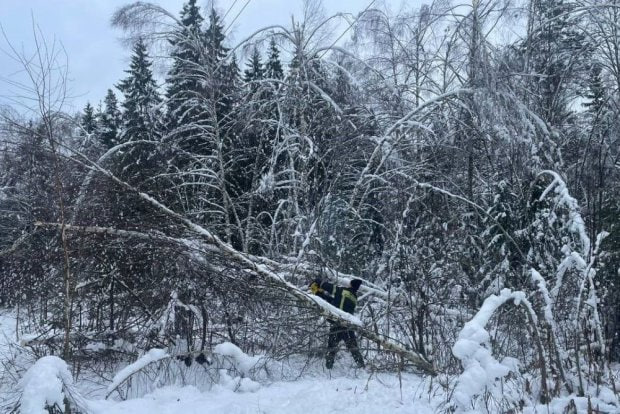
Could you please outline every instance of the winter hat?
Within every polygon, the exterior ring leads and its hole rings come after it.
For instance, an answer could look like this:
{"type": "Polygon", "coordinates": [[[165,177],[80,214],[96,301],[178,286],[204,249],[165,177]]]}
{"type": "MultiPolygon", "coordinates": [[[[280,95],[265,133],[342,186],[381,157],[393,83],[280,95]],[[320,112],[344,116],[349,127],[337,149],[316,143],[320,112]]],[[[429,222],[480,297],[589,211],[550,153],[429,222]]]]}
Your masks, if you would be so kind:
{"type": "Polygon", "coordinates": [[[362,280],[358,279],[353,279],[352,281],[351,279],[350,285],[353,290],[357,291],[362,283],[362,280]]]}

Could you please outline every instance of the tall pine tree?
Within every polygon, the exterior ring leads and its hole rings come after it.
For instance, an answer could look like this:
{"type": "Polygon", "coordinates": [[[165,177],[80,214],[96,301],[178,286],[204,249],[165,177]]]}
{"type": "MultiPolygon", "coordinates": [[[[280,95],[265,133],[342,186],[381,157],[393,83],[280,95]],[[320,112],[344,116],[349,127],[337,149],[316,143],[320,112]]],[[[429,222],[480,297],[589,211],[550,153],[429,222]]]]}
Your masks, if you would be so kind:
{"type": "Polygon", "coordinates": [[[174,32],[170,42],[173,49],[171,55],[173,62],[166,80],[167,86],[166,94],[167,100],[167,128],[169,132],[181,126],[186,132],[195,123],[199,122],[203,113],[201,96],[204,92],[200,79],[204,76],[204,61],[202,53],[205,47],[205,36],[201,27],[204,20],[197,5],[195,0],[190,0],[183,7],[180,17],[180,26],[174,32]]]}
{"type": "Polygon", "coordinates": [[[129,70],[127,70],[128,76],[118,84],[118,89],[124,94],[121,137],[121,142],[133,140],[153,140],[157,135],[157,125],[160,114],[158,108],[161,101],[151,69],[152,63],[149,58],[146,47],[142,39],[139,39],[134,47],[129,70]]]}
{"type": "Polygon", "coordinates": [[[249,84],[250,91],[252,95],[259,89],[260,85],[259,85],[253,81],[263,80],[265,70],[264,69],[260,54],[257,48],[255,47],[252,55],[249,62],[247,63],[247,67],[244,73],[244,81],[249,84]]]}
{"type": "Polygon", "coordinates": [[[91,134],[96,130],[96,121],[93,106],[89,103],[87,103],[84,109],[83,114],[81,118],[81,125],[86,133],[91,134]]]}
{"type": "Polygon", "coordinates": [[[284,75],[282,64],[280,60],[279,53],[280,53],[277,47],[274,39],[272,38],[270,42],[269,52],[268,59],[265,65],[265,78],[270,79],[282,79],[284,75]]]}
{"type": "Polygon", "coordinates": [[[111,89],[108,89],[104,102],[104,107],[103,111],[100,115],[98,122],[99,138],[106,149],[108,149],[118,144],[119,134],[122,121],[117,99],[114,93],[111,89]]]}
{"type": "Polygon", "coordinates": [[[206,58],[207,84],[207,99],[213,104],[210,108],[214,113],[210,116],[221,120],[232,111],[234,90],[238,85],[238,69],[235,58],[228,62],[227,59],[230,49],[224,46],[225,35],[224,28],[216,11],[212,8],[209,17],[209,26],[205,33],[206,50],[207,54],[206,58]]]}

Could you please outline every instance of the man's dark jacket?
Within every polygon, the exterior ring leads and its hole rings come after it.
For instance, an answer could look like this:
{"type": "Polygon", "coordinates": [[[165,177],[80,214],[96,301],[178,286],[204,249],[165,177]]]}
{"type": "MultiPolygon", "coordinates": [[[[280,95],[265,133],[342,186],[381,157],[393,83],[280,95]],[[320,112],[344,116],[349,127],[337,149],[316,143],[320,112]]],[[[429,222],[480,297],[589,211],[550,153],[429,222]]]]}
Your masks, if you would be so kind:
{"type": "Polygon", "coordinates": [[[357,303],[357,295],[355,291],[348,287],[341,287],[325,281],[321,281],[319,285],[323,292],[319,291],[317,295],[336,307],[348,313],[353,314],[357,303]]]}

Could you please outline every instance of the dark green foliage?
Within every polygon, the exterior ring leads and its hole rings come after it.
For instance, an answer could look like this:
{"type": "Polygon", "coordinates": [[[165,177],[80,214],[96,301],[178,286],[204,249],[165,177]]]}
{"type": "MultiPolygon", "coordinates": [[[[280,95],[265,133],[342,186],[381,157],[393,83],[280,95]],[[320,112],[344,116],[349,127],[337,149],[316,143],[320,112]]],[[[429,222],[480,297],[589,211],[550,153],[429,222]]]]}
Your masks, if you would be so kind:
{"type": "Polygon", "coordinates": [[[206,51],[206,62],[205,62],[207,98],[210,103],[209,110],[216,113],[211,115],[211,117],[216,116],[219,120],[226,116],[232,108],[232,100],[229,93],[233,91],[235,86],[230,83],[238,74],[238,68],[234,59],[227,61],[229,50],[224,44],[225,37],[223,32],[224,28],[216,11],[212,9],[209,15],[209,20],[208,27],[205,33],[206,51]]]}
{"type": "Polygon", "coordinates": [[[98,120],[98,137],[105,148],[109,149],[119,143],[119,137],[122,118],[118,105],[117,99],[114,93],[111,89],[108,89],[104,102],[104,109],[98,120]]]}
{"type": "Polygon", "coordinates": [[[93,107],[88,102],[84,109],[83,114],[81,118],[81,125],[84,130],[87,134],[92,134],[96,129],[96,120],[93,107]]]}
{"type": "Polygon", "coordinates": [[[270,43],[268,59],[265,65],[265,78],[270,79],[281,79],[284,75],[282,64],[280,60],[279,53],[280,53],[273,37],[270,41],[270,43]]]}
{"type": "Polygon", "coordinates": [[[250,91],[253,95],[261,86],[255,81],[259,81],[263,79],[265,74],[265,69],[261,60],[260,54],[257,48],[254,48],[252,55],[249,62],[247,64],[247,68],[244,72],[244,76],[243,80],[250,85],[250,91]]]}
{"type": "Polygon", "coordinates": [[[159,104],[161,100],[151,69],[152,64],[148,56],[146,46],[140,38],[134,47],[129,69],[125,71],[129,76],[118,83],[118,89],[124,94],[122,119],[123,128],[120,138],[121,142],[140,140],[151,140],[157,137],[157,126],[160,115],[159,104]]]}
{"type": "Polygon", "coordinates": [[[589,102],[586,102],[582,105],[587,108],[589,112],[596,114],[602,109],[606,103],[607,99],[606,87],[602,79],[602,70],[600,65],[596,64],[591,67],[587,93],[586,91],[585,97],[589,99],[589,102]]]}
{"type": "Polygon", "coordinates": [[[177,28],[170,39],[172,64],[166,79],[167,129],[172,132],[176,128],[183,127],[183,133],[187,135],[198,132],[186,129],[193,124],[198,124],[205,118],[203,100],[206,93],[205,88],[201,85],[201,81],[204,77],[204,65],[205,60],[204,51],[206,44],[205,34],[202,29],[203,18],[195,0],[191,0],[184,5],[180,17],[181,26],[177,28]]]}

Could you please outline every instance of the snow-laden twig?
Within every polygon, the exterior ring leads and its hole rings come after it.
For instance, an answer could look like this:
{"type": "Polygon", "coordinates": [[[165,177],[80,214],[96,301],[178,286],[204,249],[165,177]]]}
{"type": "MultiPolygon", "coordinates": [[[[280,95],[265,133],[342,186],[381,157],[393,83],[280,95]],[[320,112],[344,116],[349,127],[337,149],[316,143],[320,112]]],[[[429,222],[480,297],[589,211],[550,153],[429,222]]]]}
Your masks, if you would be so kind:
{"type": "Polygon", "coordinates": [[[559,293],[562,286],[564,282],[564,276],[569,269],[575,268],[582,272],[587,266],[587,265],[581,256],[576,252],[572,252],[566,256],[558,266],[556,272],[556,278],[555,283],[553,287],[549,293],[551,298],[553,302],[557,302],[559,293]]]}
{"type": "Polygon", "coordinates": [[[577,299],[577,305],[574,318],[574,324],[577,328],[581,317],[581,313],[583,308],[583,293],[586,288],[587,283],[589,292],[587,303],[591,307],[593,314],[594,323],[593,323],[599,344],[600,348],[601,354],[605,356],[605,342],[600,317],[598,311],[598,298],[596,292],[596,286],[594,280],[596,273],[595,266],[599,252],[601,243],[609,233],[605,232],[601,232],[597,237],[594,250],[591,256],[590,261],[587,266],[583,271],[583,276],[580,285],[579,293],[577,299]]]}
{"type": "MultiPolygon", "coordinates": [[[[602,232],[598,236],[593,250],[577,200],[570,195],[565,182],[559,175],[553,171],[546,170],[539,173],[538,178],[545,174],[551,176],[552,180],[539,197],[542,202],[551,192],[555,193],[554,200],[556,204],[568,209],[568,231],[578,237],[578,248],[574,250],[569,243],[562,248],[565,257],[557,268],[555,285],[550,294],[547,294],[549,301],[558,299],[566,271],[572,268],[576,269],[580,277],[578,281],[579,290],[575,299],[576,303],[575,310],[572,316],[572,323],[575,330],[575,362],[577,366],[577,373],[579,380],[579,393],[584,393],[584,386],[580,364],[580,338],[583,334],[580,330],[581,316],[584,304],[591,306],[592,318],[589,322],[594,329],[600,350],[600,355],[605,355],[605,343],[602,326],[598,310],[598,299],[594,279],[596,275],[596,263],[599,253],[601,243],[608,233],[602,232]],[[588,298],[584,303],[584,297],[586,289],[588,293],[588,298]]],[[[557,355],[558,359],[563,359],[564,355],[557,355]]],[[[555,346],[558,342],[554,334],[555,346]]]]}
{"type": "Polygon", "coordinates": [[[340,107],[326,92],[313,82],[309,81],[305,82],[322,97],[321,98],[331,106],[337,114],[342,115],[343,113],[342,109],[340,107]]]}
{"type": "Polygon", "coordinates": [[[539,198],[541,201],[553,190],[556,194],[556,199],[559,204],[564,206],[568,209],[569,215],[569,230],[577,234],[579,237],[582,249],[582,254],[585,256],[589,255],[591,246],[590,240],[587,234],[585,223],[581,215],[579,206],[577,200],[570,195],[565,182],[556,172],[549,170],[544,170],[539,173],[539,177],[545,174],[550,175],[554,178],[552,181],[543,192],[539,198]]]}
{"type": "Polygon", "coordinates": [[[31,236],[32,236],[32,233],[25,232],[27,233],[24,233],[20,236],[13,242],[11,246],[6,249],[2,250],[0,250],[0,258],[8,255],[14,252],[31,236]]]}
{"type": "Polygon", "coordinates": [[[122,384],[135,374],[150,364],[164,359],[169,358],[169,354],[164,350],[155,348],[150,350],[136,361],[124,368],[115,375],[111,383],[108,385],[107,390],[106,399],[122,384]]]}
{"type": "Polygon", "coordinates": [[[469,205],[477,210],[494,222],[494,223],[498,228],[510,242],[524,260],[527,260],[527,256],[521,249],[519,245],[512,236],[495,217],[492,216],[486,209],[465,197],[456,194],[428,183],[423,183],[415,181],[415,185],[418,187],[430,190],[447,196],[463,202],[469,205]]]}
{"type": "MultiPolygon", "coordinates": [[[[355,201],[367,176],[374,176],[383,163],[385,156],[377,163],[377,159],[384,151],[384,146],[388,145],[394,132],[409,120],[429,106],[436,104],[445,100],[454,98],[464,94],[470,94],[474,92],[470,89],[461,89],[449,92],[438,96],[425,102],[411,111],[396,122],[381,136],[373,152],[370,156],[364,168],[361,172],[355,185],[354,190],[350,198],[352,207],[356,205],[355,201]],[[373,172],[369,171],[374,167],[373,172]]],[[[397,143],[405,134],[401,134],[399,139],[395,140],[392,146],[397,143]]]]}
{"type": "Polygon", "coordinates": [[[454,392],[454,397],[457,404],[457,412],[468,412],[476,398],[482,394],[485,390],[497,393],[497,381],[517,369],[518,361],[513,358],[505,358],[501,363],[494,358],[491,352],[491,347],[489,343],[490,335],[485,326],[498,308],[510,301],[514,301],[517,306],[521,304],[525,307],[531,321],[536,325],[537,317],[524,292],[507,289],[503,289],[499,295],[492,295],[487,298],[478,312],[462,329],[455,344],[452,349],[453,355],[461,361],[464,371],[459,377],[454,392]]]}
{"type": "Polygon", "coordinates": [[[250,371],[254,368],[263,360],[263,356],[250,356],[246,354],[237,346],[229,342],[225,342],[217,345],[213,348],[213,353],[216,354],[228,357],[232,360],[237,370],[245,375],[248,375],[250,371]]]}
{"type": "Polygon", "coordinates": [[[553,314],[553,306],[551,298],[544,279],[537,270],[531,268],[531,275],[532,281],[536,283],[539,291],[543,297],[545,303],[544,312],[545,319],[549,325],[555,329],[556,325],[555,320],[553,314]]]}
{"type": "MultiPolygon", "coordinates": [[[[82,182],[78,195],[74,204],[75,206],[73,213],[69,221],[74,222],[80,211],[88,190],[96,172],[97,171],[91,168],[82,182]]],[[[112,157],[124,149],[143,144],[158,145],[158,142],[145,140],[136,140],[119,144],[111,148],[102,155],[97,161],[100,166],[112,159],[112,157]]]]}

